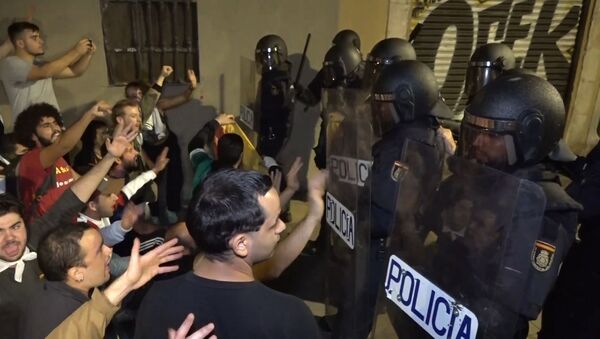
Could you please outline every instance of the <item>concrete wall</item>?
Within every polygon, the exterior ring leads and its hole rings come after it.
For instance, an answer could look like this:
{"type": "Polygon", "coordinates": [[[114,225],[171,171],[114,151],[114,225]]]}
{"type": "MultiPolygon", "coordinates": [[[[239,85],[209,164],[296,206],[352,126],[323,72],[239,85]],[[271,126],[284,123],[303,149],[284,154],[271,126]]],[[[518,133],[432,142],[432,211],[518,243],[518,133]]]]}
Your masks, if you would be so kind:
{"type": "Polygon", "coordinates": [[[203,0],[198,2],[199,41],[200,49],[200,70],[204,84],[204,101],[220,108],[220,102],[224,102],[224,111],[237,112],[239,108],[239,60],[241,56],[253,59],[256,42],[263,36],[271,33],[280,35],[286,42],[289,54],[301,54],[307,33],[313,33],[307,55],[312,67],[318,69],[324,55],[330,45],[330,41],[337,30],[337,1],[307,0],[300,1],[286,0],[267,0],[255,1],[233,0],[203,0]],[[219,84],[222,78],[224,82],[224,93],[221,93],[219,84]]]}
{"type": "Polygon", "coordinates": [[[600,47],[598,43],[600,40],[600,2],[596,0],[592,0],[590,3],[585,35],[581,45],[580,57],[578,61],[579,68],[576,74],[573,92],[570,104],[565,137],[568,143],[577,154],[585,155],[597,144],[600,139],[598,134],[600,119],[600,47]]]}
{"type": "Polygon", "coordinates": [[[361,38],[361,48],[365,58],[374,44],[386,37],[389,4],[390,0],[339,0],[339,29],[351,29],[357,32],[361,38]]]}
{"type": "MultiPolygon", "coordinates": [[[[312,33],[307,62],[300,81],[306,85],[315,75],[334,35],[338,30],[339,0],[265,0],[255,1],[233,0],[197,0],[200,59],[200,87],[194,94],[195,100],[175,110],[170,115],[171,128],[178,136],[184,160],[188,141],[202,125],[219,111],[238,114],[240,91],[240,56],[253,59],[256,42],[263,36],[271,33],[280,35],[287,43],[291,61],[298,65],[307,33],[312,33]]],[[[6,29],[15,17],[21,19],[27,15],[28,7],[33,5],[35,9],[33,21],[40,26],[48,49],[45,58],[50,59],[63,53],[83,36],[88,36],[97,43],[98,49],[87,72],[78,79],[56,80],[53,85],[67,125],[76,120],[91,101],[102,99],[114,103],[122,97],[124,88],[109,86],[104,52],[100,5],[99,0],[20,0],[16,1],[0,1],[0,40],[6,39],[6,29]]],[[[306,111],[298,105],[294,119],[294,128],[287,152],[291,158],[300,155],[309,163],[310,149],[313,143],[315,125],[319,115],[316,107],[306,111]]],[[[0,112],[6,117],[10,116],[10,109],[3,88],[0,92],[0,112]]],[[[175,85],[165,89],[165,94],[176,93],[179,89],[175,85]]],[[[188,178],[191,170],[188,162],[184,162],[184,173],[188,178]]],[[[285,165],[294,159],[283,159],[285,165]]]]}
{"type": "MultiPolygon", "coordinates": [[[[33,21],[41,28],[46,45],[46,54],[44,58],[51,59],[63,53],[70,48],[83,36],[88,36],[96,42],[98,49],[87,72],[81,77],[76,79],[56,80],[54,85],[59,103],[68,123],[74,115],[78,115],[83,106],[95,100],[100,98],[115,102],[122,94],[122,88],[109,87],[104,53],[99,1],[95,0],[79,0],[45,1],[21,0],[23,1],[0,1],[0,12],[3,16],[0,22],[0,39],[6,38],[6,28],[11,22],[14,17],[21,18],[25,17],[29,6],[34,5],[35,9],[33,21]]],[[[0,97],[0,110],[5,113],[10,109],[7,105],[8,101],[3,90],[0,97]]]]}
{"type": "MultiPolygon", "coordinates": [[[[204,103],[226,112],[237,113],[239,102],[239,56],[253,57],[255,44],[261,36],[271,33],[279,34],[286,40],[290,54],[301,53],[307,32],[313,33],[308,53],[310,61],[319,66],[332,38],[338,28],[338,1],[307,0],[303,1],[279,0],[246,1],[240,0],[197,0],[199,31],[201,90],[196,92],[196,97],[204,96],[204,103]]],[[[25,17],[29,6],[35,5],[34,22],[41,27],[47,44],[46,58],[51,58],[62,53],[84,35],[92,38],[98,45],[98,51],[89,69],[81,78],[55,81],[55,88],[59,102],[67,117],[79,107],[100,97],[115,102],[122,94],[122,87],[109,87],[102,38],[100,5],[98,0],[50,0],[0,1],[0,11],[4,16],[0,21],[0,38],[6,37],[6,28],[14,17],[25,17]]],[[[3,92],[0,98],[0,110],[7,112],[7,100],[3,92]]]]}

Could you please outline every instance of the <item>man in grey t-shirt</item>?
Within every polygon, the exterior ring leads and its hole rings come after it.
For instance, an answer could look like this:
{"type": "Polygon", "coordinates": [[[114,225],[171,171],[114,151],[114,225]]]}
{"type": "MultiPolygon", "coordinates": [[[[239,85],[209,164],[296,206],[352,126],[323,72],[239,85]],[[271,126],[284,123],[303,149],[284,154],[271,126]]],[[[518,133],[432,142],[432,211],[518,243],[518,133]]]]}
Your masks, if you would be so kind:
{"type": "Polygon", "coordinates": [[[54,91],[52,82],[52,78],[71,78],[80,76],[88,67],[92,56],[96,49],[92,41],[86,38],[80,40],[75,46],[60,57],[52,61],[43,63],[35,59],[44,53],[44,42],[40,36],[39,27],[29,22],[15,22],[8,27],[8,34],[15,50],[15,54],[4,59],[0,64],[0,78],[4,85],[5,90],[10,102],[14,121],[21,112],[30,105],[35,103],[46,102],[59,108],[54,91]]]}

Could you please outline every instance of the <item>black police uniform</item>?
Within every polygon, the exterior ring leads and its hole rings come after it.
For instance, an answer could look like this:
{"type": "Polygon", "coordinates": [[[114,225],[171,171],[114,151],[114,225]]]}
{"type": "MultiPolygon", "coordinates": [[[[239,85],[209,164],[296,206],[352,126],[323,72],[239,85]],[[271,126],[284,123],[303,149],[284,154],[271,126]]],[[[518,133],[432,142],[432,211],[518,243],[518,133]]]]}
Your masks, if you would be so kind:
{"type": "Polygon", "coordinates": [[[600,306],[600,262],[598,258],[597,245],[600,240],[600,228],[598,224],[600,217],[600,143],[585,158],[581,157],[570,164],[569,172],[573,181],[567,188],[567,193],[583,205],[583,210],[579,215],[580,226],[579,231],[580,240],[573,245],[565,259],[553,290],[549,294],[543,309],[541,330],[538,337],[542,339],[555,338],[572,338],[577,339],[592,338],[600,334],[600,306]]]}
{"type": "MultiPolygon", "coordinates": [[[[534,182],[542,188],[546,201],[542,225],[530,252],[526,255],[514,253],[519,256],[517,263],[529,263],[528,267],[523,267],[520,272],[526,280],[527,288],[524,292],[504,286],[505,298],[521,298],[518,306],[506,311],[505,317],[511,317],[516,312],[519,318],[516,331],[506,337],[526,338],[528,333],[528,321],[537,317],[548,294],[557,277],[560,265],[572,244],[575,237],[578,212],[582,207],[566,194],[559,184],[558,175],[547,170],[541,162],[555,147],[564,131],[565,114],[563,101],[557,90],[545,80],[532,75],[515,73],[504,75],[491,82],[475,95],[466,110],[462,124],[460,149],[462,156],[480,161],[481,157],[477,155],[475,139],[484,135],[504,138],[506,157],[503,164],[492,162],[486,164],[518,177],[534,182]],[[520,297],[514,293],[524,293],[520,297]]],[[[510,242],[523,245],[521,241],[530,230],[526,228],[513,230],[507,237],[510,242]]],[[[503,260],[515,260],[509,253],[503,260]]]]}
{"type": "Polygon", "coordinates": [[[377,77],[385,67],[395,62],[403,60],[416,60],[416,52],[411,44],[406,40],[399,38],[386,38],[374,45],[367,57],[363,84],[367,89],[371,87],[377,77]]]}
{"type": "MultiPolygon", "coordinates": [[[[317,73],[306,89],[299,88],[297,99],[309,106],[313,106],[321,101],[322,90],[340,87],[354,89],[359,89],[363,87],[362,80],[363,63],[361,59],[360,51],[352,44],[341,38],[340,42],[329,49],[325,57],[323,68],[317,73]]],[[[324,116],[324,109],[321,112],[321,124],[318,142],[314,149],[315,153],[314,161],[317,168],[322,169],[326,168],[326,120],[324,116]]],[[[345,33],[340,36],[346,36],[346,34],[353,35],[350,33],[345,33]]],[[[354,37],[348,41],[355,41],[354,37]]]]}
{"type": "MultiPolygon", "coordinates": [[[[374,313],[374,307],[382,278],[385,274],[387,253],[387,239],[392,234],[394,214],[396,207],[398,190],[402,189],[394,175],[395,163],[403,159],[403,150],[409,140],[420,143],[421,147],[420,155],[428,165],[430,170],[440,169],[445,155],[444,147],[436,137],[437,122],[433,121],[422,123],[402,124],[397,126],[376,143],[372,147],[373,162],[371,174],[371,185],[373,193],[371,197],[371,217],[372,223],[369,261],[369,282],[368,286],[370,314],[374,313]]],[[[402,329],[399,323],[394,323],[393,326],[401,333],[402,329]]],[[[424,177],[434,177],[434,175],[424,175],[424,177]]]]}
{"type": "Polygon", "coordinates": [[[276,157],[282,148],[288,136],[290,116],[293,108],[293,101],[290,95],[290,88],[291,82],[288,71],[275,69],[263,72],[262,77],[260,81],[257,102],[260,112],[260,126],[258,148],[258,152],[263,156],[276,157]]]}
{"type": "Polygon", "coordinates": [[[392,224],[398,190],[402,190],[394,171],[396,164],[405,160],[404,150],[408,140],[420,144],[421,155],[426,171],[440,169],[445,155],[444,146],[437,137],[437,131],[439,124],[433,114],[433,110],[439,98],[439,91],[432,71],[422,63],[412,60],[403,60],[389,66],[376,81],[373,87],[371,99],[373,104],[375,132],[381,135],[381,139],[372,146],[373,163],[370,178],[372,191],[371,200],[371,242],[369,260],[368,302],[369,314],[374,314],[374,310],[380,283],[385,272],[386,248],[387,239],[392,231],[392,224]],[[377,102],[393,105],[397,116],[384,118],[377,114],[377,102]],[[394,98],[387,98],[390,94],[394,98]],[[392,120],[397,120],[395,125],[392,120]]]}

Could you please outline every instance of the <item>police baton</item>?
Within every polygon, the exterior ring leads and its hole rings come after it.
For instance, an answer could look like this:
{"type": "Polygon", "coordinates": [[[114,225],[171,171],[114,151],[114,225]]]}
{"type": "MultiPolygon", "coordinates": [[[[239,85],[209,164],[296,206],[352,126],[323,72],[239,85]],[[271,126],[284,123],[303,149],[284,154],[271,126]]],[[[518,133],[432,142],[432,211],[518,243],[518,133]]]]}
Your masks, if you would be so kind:
{"type": "Polygon", "coordinates": [[[305,43],[302,55],[302,57],[300,61],[299,68],[298,68],[295,80],[293,84],[295,85],[296,84],[299,82],[300,75],[301,75],[304,64],[306,57],[307,49],[310,41],[311,35],[311,33],[308,33],[305,43]]]}

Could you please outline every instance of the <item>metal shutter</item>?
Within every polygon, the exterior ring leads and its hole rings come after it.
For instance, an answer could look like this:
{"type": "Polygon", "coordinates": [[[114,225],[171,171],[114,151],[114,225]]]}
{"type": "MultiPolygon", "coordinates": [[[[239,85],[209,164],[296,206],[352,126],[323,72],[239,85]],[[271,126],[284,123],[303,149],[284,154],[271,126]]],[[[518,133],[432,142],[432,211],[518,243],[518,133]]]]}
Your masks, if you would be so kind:
{"type": "Polygon", "coordinates": [[[440,3],[422,2],[417,3],[413,11],[411,27],[423,23],[416,36],[414,43],[418,58],[434,69],[439,84],[448,105],[459,115],[463,110],[467,99],[464,95],[464,78],[470,56],[477,46],[490,42],[502,42],[512,47],[519,66],[532,71],[549,80],[560,92],[564,98],[568,98],[570,75],[572,70],[571,61],[575,50],[583,0],[566,0],[484,1],[449,0],[440,3]]]}

